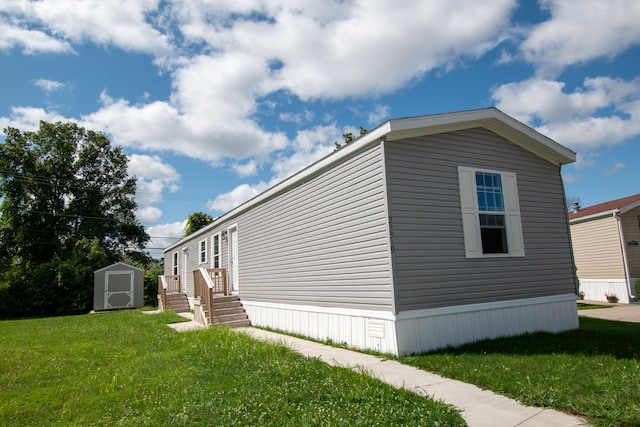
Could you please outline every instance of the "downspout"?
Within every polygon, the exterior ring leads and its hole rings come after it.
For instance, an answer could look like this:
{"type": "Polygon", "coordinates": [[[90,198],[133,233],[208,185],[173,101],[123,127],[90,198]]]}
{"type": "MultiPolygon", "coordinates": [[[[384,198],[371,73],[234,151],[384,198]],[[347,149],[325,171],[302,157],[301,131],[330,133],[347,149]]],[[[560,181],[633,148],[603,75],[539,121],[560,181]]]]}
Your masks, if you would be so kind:
{"type": "Polygon", "coordinates": [[[621,219],[619,215],[619,211],[614,211],[613,215],[617,222],[619,234],[621,248],[622,250],[624,271],[625,275],[625,280],[627,288],[629,298],[635,299],[635,294],[634,296],[631,289],[630,278],[630,273],[627,255],[626,246],[621,219]]]}

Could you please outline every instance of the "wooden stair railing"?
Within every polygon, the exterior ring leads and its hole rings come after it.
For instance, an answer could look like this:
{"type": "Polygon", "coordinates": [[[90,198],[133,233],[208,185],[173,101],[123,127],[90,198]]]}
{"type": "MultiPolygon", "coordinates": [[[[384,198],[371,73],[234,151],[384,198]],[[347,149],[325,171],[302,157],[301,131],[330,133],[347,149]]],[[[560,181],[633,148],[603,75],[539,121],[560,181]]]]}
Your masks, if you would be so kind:
{"type": "Polygon", "coordinates": [[[201,268],[194,271],[194,296],[200,300],[203,318],[205,325],[214,325],[213,300],[214,294],[218,294],[227,295],[226,269],[213,269],[201,268]]]}
{"type": "Polygon", "coordinates": [[[180,277],[179,275],[162,275],[158,277],[158,308],[161,312],[167,309],[167,293],[179,293],[182,291],[180,277]]]}

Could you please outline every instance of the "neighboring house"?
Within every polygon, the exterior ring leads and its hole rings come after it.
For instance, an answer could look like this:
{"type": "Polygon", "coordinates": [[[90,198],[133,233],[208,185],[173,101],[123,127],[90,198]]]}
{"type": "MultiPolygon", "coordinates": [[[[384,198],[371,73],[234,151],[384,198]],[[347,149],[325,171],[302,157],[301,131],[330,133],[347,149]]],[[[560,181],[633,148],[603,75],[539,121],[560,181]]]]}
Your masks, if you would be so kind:
{"type": "Polygon", "coordinates": [[[580,285],[580,291],[584,292],[584,298],[590,300],[607,301],[607,295],[615,294],[621,303],[628,303],[637,297],[636,283],[640,278],[640,194],[631,196],[580,209],[577,205],[569,215],[570,227],[577,273],[580,285]]]}
{"type": "Polygon", "coordinates": [[[575,303],[577,290],[560,166],[575,161],[575,153],[496,109],[487,109],[391,120],[216,219],[213,223],[165,249],[165,275],[180,275],[188,295],[193,296],[193,270],[202,267],[227,267],[229,289],[239,296],[253,325],[267,327],[360,348],[395,354],[412,354],[484,339],[536,331],[563,331],[579,327],[575,303]]]}

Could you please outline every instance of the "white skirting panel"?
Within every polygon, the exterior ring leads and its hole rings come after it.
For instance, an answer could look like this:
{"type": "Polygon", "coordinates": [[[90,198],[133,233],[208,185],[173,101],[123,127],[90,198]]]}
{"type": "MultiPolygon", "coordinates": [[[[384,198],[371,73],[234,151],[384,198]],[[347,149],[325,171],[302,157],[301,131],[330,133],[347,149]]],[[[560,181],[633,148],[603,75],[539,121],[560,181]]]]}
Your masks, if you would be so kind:
{"type": "Polygon", "coordinates": [[[630,303],[627,286],[625,279],[599,279],[579,278],[580,290],[585,292],[584,300],[600,301],[607,302],[606,294],[615,293],[618,297],[620,303],[630,303]]]}
{"type": "Polygon", "coordinates": [[[519,335],[528,332],[544,331],[557,332],[574,329],[579,326],[576,305],[576,296],[572,294],[564,295],[490,303],[459,306],[399,313],[396,322],[399,354],[403,355],[424,353],[429,351],[491,338],[519,335]]]}
{"type": "Polygon", "coordinates": [[[394,316],[389,312],[293,305],[256,302],[242,299],[242,304],[253,326],[265,327],[305,336],[320,341],[330,340],[337,344],[345,343],[350,347],[361,349],[369,349],[385,353],[397,354],[397,350],[394,321],[394,316]]]}

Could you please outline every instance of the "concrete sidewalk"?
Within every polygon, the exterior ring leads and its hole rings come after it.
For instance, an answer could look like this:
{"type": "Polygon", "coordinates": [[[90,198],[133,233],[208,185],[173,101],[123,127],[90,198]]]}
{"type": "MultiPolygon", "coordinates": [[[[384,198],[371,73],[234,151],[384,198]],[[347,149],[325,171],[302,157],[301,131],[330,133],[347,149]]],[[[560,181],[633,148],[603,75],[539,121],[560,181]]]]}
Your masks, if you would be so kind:
{"type": "Polygon", "coordinates": [[[308,357],[317,358],[333,366],[345,367],[360,371],[361,370],[397,388],[403,388],[413,392],[454,406],[461,411],[461,415],[470,427],[481,427],[524,426],[529,427],[580,426],[587,425],[584,420],[554,410],[525,406],[513,400],[462,382],[442,377],[395,361],[383,359],[379,357],[348,350],[337,348],[306,340],[253,328],[239,328],[239,330],[257,339],[280,343],[308,357]]]}
{"type": "Polygon", "coordinates": [[[640,323],[640,304],[618,304],[586,301],[586,303],[603,306],[603,308],[593,309],[578,310],[579,316],[597,318],[601,319],[636,323],[640,323]]]}

